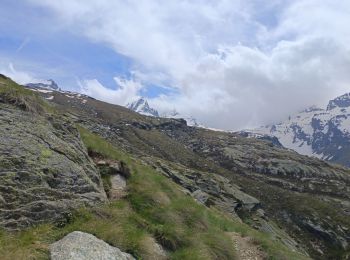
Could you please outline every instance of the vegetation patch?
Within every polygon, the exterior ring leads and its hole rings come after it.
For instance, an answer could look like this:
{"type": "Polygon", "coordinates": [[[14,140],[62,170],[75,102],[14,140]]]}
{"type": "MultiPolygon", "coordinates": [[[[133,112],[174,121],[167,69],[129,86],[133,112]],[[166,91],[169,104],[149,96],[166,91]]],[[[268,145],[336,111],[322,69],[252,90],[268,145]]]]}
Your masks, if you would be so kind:
{"type": "Polygon", "coordinates": [[[49,149],[43,149],[41,152],[41,157],[44,158],[50,158],[52,155],[52,151],[49,149]]]}
{"type": "Polygon", "coordinates": [[[59,227],[52,224],[43,224],[21,232],[11,233],[4,231],[0,233],[0,253],[1,259],[48,259],[49,255],[48,250],[49,244],[60,239],[67,234],[73,231],[81,231],[90,233],[112,245],[116,246],[140,259],[156,259],[150,249],[149,241],[155,240],[167,250],[170,259],[236,259],[234,248],[229,232],[233,232],[252,237],[271,259],[303,259],[303,256],[290,251],[280,243],[272,240],[268,235],[255,231],[248,226],[223,214],[215,209],[211,209],[197,203],[190,197],[181,191],[180,187],[165,177],[159,174],[152,168],[132,158],[119,150],[98,136],[83,128],[79,127],[81,137],[89,151],[101,154],[107,158],[125,162],[130,169],[131,175],[128,181],[128,196],[124,199],[94,208],[83,208],[73,213],[64,226],[59,227]]]}
{"type": "Polygon", "coordinates": [[[19,85],[10,79],[2,75],[1,74],[0,81],[0,102],[11,104],[17,106],[23,110],[41,114],[45,112],[53,113],[53,108],[43,99],[39,95],[33,91],[27,89],[19,85]]]}

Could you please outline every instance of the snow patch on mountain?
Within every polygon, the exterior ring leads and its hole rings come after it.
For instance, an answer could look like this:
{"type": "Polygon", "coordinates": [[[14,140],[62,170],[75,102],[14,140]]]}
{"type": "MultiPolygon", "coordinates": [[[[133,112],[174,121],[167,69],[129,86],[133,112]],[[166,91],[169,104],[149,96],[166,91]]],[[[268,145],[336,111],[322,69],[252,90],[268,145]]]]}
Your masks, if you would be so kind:
{"type": "Polygon", "coordinates": [[[147,100],[143,97],[141,97],[141,98],[133,102],[126,105],[127,108],[141,114],[149,116],[159,117],[159,115],[158,111],[150,107],[147,100]]]}
{"type": "Polygon", "coordinates": [[[257,134],[266,135],[277,137],[280,143],[287,148],[292,149],[301,154],[341,163],[345,165],[350,165],[350,160],[344,161],[344,153],[348,153],[350,146],[350,94],[346,94],[329,101],[326,109],[319,108],[314,106],[306,109],[289,118],[285,121],[280,123],[266,126],[251,130],[247,130],[243,131],[257,134]]]}
{"type": "Polygon", "coordinates": [[[59,93],[63,94],[67,97],[74,100],[79,102],[82,104],[86,104],[87,102],[88,96],[80,93],[69,91],[63,90],[59,87],[55,81],[51,80],[50,80],[45,81],[32,83],[28,83],[24,85],[27,88],[32,91],[42,93],[42,95],[46,100],[51,101],[55,99],[55,93],[59,93]]]}

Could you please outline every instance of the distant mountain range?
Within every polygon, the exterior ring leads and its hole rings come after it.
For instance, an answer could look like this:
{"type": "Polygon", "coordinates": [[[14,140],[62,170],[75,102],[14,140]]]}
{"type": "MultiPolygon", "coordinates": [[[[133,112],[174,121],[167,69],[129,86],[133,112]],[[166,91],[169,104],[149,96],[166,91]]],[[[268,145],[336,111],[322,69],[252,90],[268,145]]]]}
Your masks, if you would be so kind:
{"type": "MultiPolygon", "coordinates": [[[[313,156],[324,160],[341,164],[350,167],[350,92],[329,101],[325,109],[312,106],[290,117],[281,123],[269,125],[250,130],[244,130],[239,132],[241,136],[260,139],[268,141],[278,147],[282,146],[304,155],[313,156]]],[[[146,98],[142,97],[127,105],[126,107],[138,113],[149,116],[168,118],[181,118],[186,120],[188,126],[192,126],[206,128],[203,124],[199,123],[195,118],[178,113],[176,110],[166,113],[160,113],[155,109],[150,106],[146,98]]],[[[84,102],[84,95],[67,91],[63,91],[58,86],[56,82],[52,80],[39,83],[30,83],[26,84],[27,87],[40,92],[47,93],[47,99],[53,99],[50,95],[51,91],[59,91],[70,97],[76,96],[84,102]]]]}
{"type": "MultiPolygon", "coordinates": [[[[107,239],[129,239],[129,233],[119,232],[126,222],[128,230],[142,232],[156,241],[158,247],[172,255],[183,255],[183,249],[201,252],[204,245],[204,259],[210,251],[209,259],[234,259],[233,255],[226,258],[228,250],[235,243],[225,236],[240,230],[260,248],[268,250],[266,256],[275,259],[348,259],[350,246],[350,170],[315,158],[301,155],[293,151],[280,147],[276,137],[262,136],[271,142],[249,138],[227,131],[214,131],[197,127],[189,127],[183,120],[168,118],[144,116],[123,107],[100,101],[78,93],[52,90],[51,84],[29,87],[25,90],[5,76],[0,76],[0,129],[1,133],[0,152],[0,225],[2,229],[19,230],[35,226],[30,232],[40,231],[25,248],[18,246],[20,252],[38,251],[35,241],[42,241],[45,248],[50,248],[46,238],[52,233],[57,238],[82,222],[86,227],[97,226],[93,231],[101,238],[107,233],[107,239]],[[157,227],[171,227],[175,223],[181,232],[168,228],[165,233],[157,227]],[[137,221],[124,222],[130,216],[137,216],[137,221]],[[83,205],[85,214],[75,213],[83,205]],[[113,203],[116,196],[121,203],[113,203]],[[158,241],[159,234],[166,237],[158,241]],[[196,234],[193,241],[190,234],[196,234]]],[[[333,100],[327,110],[312,108],[290,119],[300,126],[298,139],[305,139],[301,132],[314,136],[314,131],[331,131],[330,124],[334,121],[333,133],[345,126],[342,109],[347,109],[347,98],[333,100]]],[[[23,244],[21,233],[4,233],[3,238],[10,237],[11,241],[5,245],[11,259],[18,259],[18,253],[12,257],[13,246],[7,247],[14,241],[23,244]]],[[[148,249],[131,252],[142,252],[136,255],[144,258],[149,256],[148,249]]],[[[169,116],[179,116],[176,111],[169,116]]]]}
{"type": "Polygon", "coordinates": [[[169,118],[180,118],[186,120],[188,126],[202,127],[204,128],[205,126],[197,121],[194,117],[181,114],[175,110],[173,110],[167,113],[163,113],[161,114],[155,109],[151,107],[150,106],[146,98],[145,97],[141,97],[135,101],[126,105],[126,107],[138,113],[148,116],[158,117],[169,118]]]}
{"type": "Polygon", "coordinates": [[[350,167],[350,92],[331,100],[330,100],[326,109],[320,108],[314,106],[304,110],[289,118],[284,122],[277,124],[269,125],[252,130],[243,131],[240,133],[251,137],[272,136],[278,138],[278,140],[284,147],[292,149],[303,155],[315,156],[321,159],[341,164],[350,167]]]}

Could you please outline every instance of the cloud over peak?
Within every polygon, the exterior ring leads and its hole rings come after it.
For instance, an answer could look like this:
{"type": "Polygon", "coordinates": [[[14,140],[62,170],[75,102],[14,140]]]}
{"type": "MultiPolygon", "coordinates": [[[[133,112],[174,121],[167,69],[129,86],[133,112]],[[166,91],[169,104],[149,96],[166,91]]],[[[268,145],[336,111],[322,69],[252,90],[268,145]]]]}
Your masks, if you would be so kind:
{"type": "Polygon", "coordinates": [[[107,46],[117,52],[133,59],[132,71],[136,71],[131,80],[115,79],[120,87],[116,90],[108,89],[96,80],[84,80],[80,83],[84,88],[85,93],[110,102],[122,104],[128,99],[137,96],[144,86],[157,84],[176,89],[176,94],[160,95],[150,101],[161,109],[174,108],[180,111],[194,116],[207,125],[219,128],[236,129],[263,124],[282,119],[292,112],[313,104],[322,105],[329,99],[348,90],[350,86],[350,49],[348,43],[350,39],[349,23],[350,1],[324,1],[308,0],[286,1],[254,1],[210,0],[188,1],[133,0],[125,1],[63,0],[59,1],[39,0],[28,0],[29,3],[45,8],[52,13],[54,21],[66,30],[85,37],[91,41],[107,46]]]}

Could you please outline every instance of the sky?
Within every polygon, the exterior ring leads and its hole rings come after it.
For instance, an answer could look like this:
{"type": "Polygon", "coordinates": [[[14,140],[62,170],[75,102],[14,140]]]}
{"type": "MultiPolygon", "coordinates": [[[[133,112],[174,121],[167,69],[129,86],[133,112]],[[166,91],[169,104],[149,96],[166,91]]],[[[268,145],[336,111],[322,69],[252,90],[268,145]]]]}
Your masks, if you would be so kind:
{"type": "Polygon", "coordinates": [[[325,107],[329,99],[350,91],[350,1],[345,0],[191,0],[25,0],[0,0],[0,72],[9,76],[19,83],[37,82],[53,78],[61,88],[84,93],[110,103],[124,105],[142,96],[148,98],[150,104],[162,113],[175,109],[183,115],[192,116],[206,126],[223,129],[236,130],[255,127],[281,121],[294,113],[312,105],[325,107]]]}

